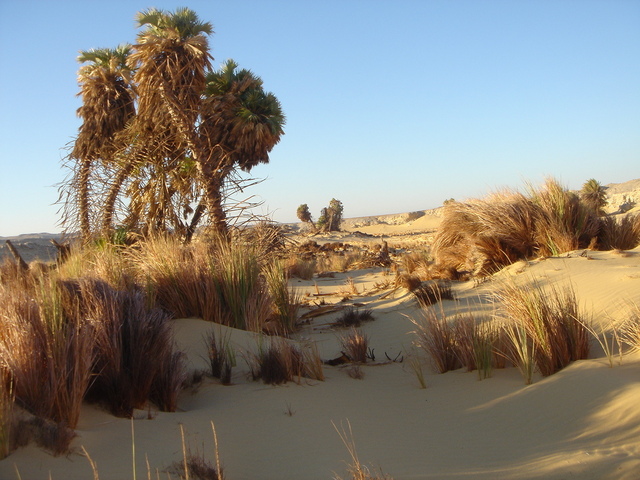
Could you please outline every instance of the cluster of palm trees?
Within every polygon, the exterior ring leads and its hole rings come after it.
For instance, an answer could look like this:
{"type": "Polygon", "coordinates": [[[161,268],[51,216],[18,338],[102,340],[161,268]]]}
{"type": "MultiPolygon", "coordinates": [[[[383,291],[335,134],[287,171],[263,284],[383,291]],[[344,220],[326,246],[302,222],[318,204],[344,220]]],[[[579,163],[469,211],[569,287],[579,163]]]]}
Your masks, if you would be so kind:
{"type": "Polygon", "coordinates": [[[264,90],[261,78],[228,59],[217,72],[211,68],[208,37],[213,31],[212,25],[199,19],[196,13],[187,8],[178,8],[173,12],[151,9],[138,13],[136,19],[141,30],[136,44],[81,52],[78,61],[83,64],[78,73],[82,106],[77,110],[82,122],[68,157],[71,174],[61,190],[64,207],[63,223],[66,229],[77,228],[85,239],[111,234],[117,227],[149,234],[171,231],[189,240],[201,222],[223,234],[227,232],[224,198],[225,186],[240,169],[247,172],[260,163],[268,162],[270,152],[283,134],[284,117],[278,98],[264,90]]]}

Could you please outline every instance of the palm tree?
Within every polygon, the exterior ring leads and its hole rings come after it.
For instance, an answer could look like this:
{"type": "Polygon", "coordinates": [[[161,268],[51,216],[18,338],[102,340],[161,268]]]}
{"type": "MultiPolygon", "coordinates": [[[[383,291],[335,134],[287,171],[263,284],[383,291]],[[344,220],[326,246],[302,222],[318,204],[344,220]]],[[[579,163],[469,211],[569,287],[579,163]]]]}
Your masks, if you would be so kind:
{"type": "Polygon", "coordinates": [[[70,157],[79,159],[74,180],[62,188],[68,188],[65,217],[78,213],[83,233],[91,232],[92,217],[98,221],[103,234],[110,235],[116,220],[126,227],[139,229],[148,233],[171,230],[189,239],[203,215],[222,233],[227,232],[223,198],[224,189],[231,184],[238,170],[250,171],[256,164],[269,162],[269,153],[283,134],[284,116],[277,98],[263,89],[262,80],[248,70],[239,70],[236,63],[230,60],[217,72],[210,72],[211,57],[207,37],[213,30],[210,23],[200,21],[196,13],[187,8],[178,8],[174,12],[152,9],[141,12],[136,17],[141,30],[135,46],[124,49],[118,63],[94,52],[82,58],[95,64],[83,70],[82,93],[85,104],[79,112],[85,121],[70,157]],[[116,104],[98,89],[97,75],[100,65],[119,70],[118,81],[129,88],[126,106],[116,110],[122,115],[118,122],[109,115],[116,114],[99,103],[116,104]],[[91,208],[89,198],[97,192],[102,213],[96,215],[98,202],[91,208]]]}
{"type": "Polygon", "coordinates": [[[116,135],[120,133],[135,114],[134,95],[131,86],[131,77],[133,70],[126,63],[132,47],[126,43],[114,49],[104,48],[81,51],[77,59],[79,63],[87,63],[79,69],[78,78],[83,105],[76,112],[83,120],[70,157],[77,161],[72,183],[77,196],[77,205],[80,227],[83,238],[87,239],[91,234],[90,207],[89,202],[91,186],[91,169],[99,159],[104,164],[111,162],[117,148],[116,135]]]}
{"type": "MultiPolygon", "coordinates": [[[[136,18],[140,27],[146,27],[138,36],[133,52],[129,57],[129,66],[136,69],[135,79],[138,96],[138,111],[131,129],[132,148],[128,164],[124,165],[116,179],[124,183],[130,173],[146,168],[153,170],[148,188],[158,190],[144,202],[141,198],[132,199],[131,205],[147,205],[136,213],[145,212],[147,227],[152,230],[165,229],[168,222],[173,228],[180,229],[181,221],[175,210],[177,201],[186,211],[195,194],[189,183],[177,181],[191,160],[199,163],[202,152],[195,130],[201,107],[201,95],[205,86],[205,73],[211,61],[207,37],[213,30],[211,23],[200,21],[196,13],[187,8],[178,8],[174,13],[153,8],[139,13],[136,18]]],[[[102,223],[105,230],[112,229],[115,202],[122,184],[115,181],[108,196],[102,223]]],[[[131,191],[134,195],[141,192],[131,191]]]]}
{"type": "MultiPolygon", "coordinates": [[[[226,179],[237,167],[247,172],[260,163],[268,163],[271,150],[279,142],[285,121],[281,106],[274,94],[264,91],[262,80],[250,71],[245,69],[238,70],[238,64],[232,60],[228,60],[219,71],[208,72],[206,79],[205,99],[202,112],[202,121],[199,131],[202,144],[207,146],[209,155],[201,157],[208,162],[202,169],[206,204],[212,225],[223,234],[227,232],[226,217],[222,203],[222,190],[226,179]]],[[[195,226],[192,221],[191,232],[195,226]]]]}
{"type": "Polygon", "coordinates": [[[583,202],[595,213],[600,216],[604,214],[604,208],[607,204],[607,197],[605,189],[599,182],[594,179],[590,179],[584,183],[580,193],[580,196],[583,202]]]}

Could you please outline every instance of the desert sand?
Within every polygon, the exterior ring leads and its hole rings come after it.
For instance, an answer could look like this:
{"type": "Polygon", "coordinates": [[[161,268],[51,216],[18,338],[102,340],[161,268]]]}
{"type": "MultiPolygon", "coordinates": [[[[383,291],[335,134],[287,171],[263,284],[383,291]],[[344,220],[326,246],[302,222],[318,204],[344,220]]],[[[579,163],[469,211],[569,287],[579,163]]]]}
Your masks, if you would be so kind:
{"type": "MultiPolygon", "coordinates": [[[[420,310],[411,294],[403,288],[393,289],[393,275],[382,267],[335,274],[333,278],[290,281],[309,304],[304,313],[316,303],[362,304],[373,311],[374,320],[363,325],[376,359],[360,367],[364,378],[351,378],[348,366],[324,366],[325,382],[305,380],[275,387],[250,380],[242,353],[256,349],[257,336],[191,318],[174,321],[176,342],[187,355],[190,370],[206,369],[207,363],[203,335],[213,328],[220,335],[229,334],[238,358],[230,387],[206,377],[201,385],[182,393],[179,412],[136,411],[134,421],[116,418],[95,406],[84,406],[71,454],[55,458],[34,445],[19,449],[0,462],[0,479],[56,480],[93,479],[91,466],[81,451],[82,446],[92,456],[102,480],[125,480],[133,477],[132,428],[133,424],[137,478],[147,478],[147,461],[155,477],[167,478],[166,468],[182,459],[181,424],[190,449],[215,462],[212,421],[217,433],[220,460],[228,480],[345,478],[350,457],[335,428],[351,426],[360,461],[374,473],[382,471],[395,479],[640,479],[640,380],[640,354],[628,353],[612,367],[596,344],[589,360],[578,361],[548,378],[535,374],[532,385],[526,385],[515,367],[493,370],[491,378],[479,380],[477,374],[463,369],[438,375],[422,355],[426,386],[422,390],[408,359],[419,354],[412,346],[414,326],[409,318],[419,318],[420,310]]],[[[480,284],[469,282],[454,283],[455,300],[441,302],[446,312],[464,309],[486,316],[499,307],[489,300],[503,282],[571,284],[582,307],[597,325],[623,321],[629,311],[628,302],[640,303],[640,247],[628,252],[571,252],[562,256],[514,264],[480,284]]],[[[347,232],[323,238],[313,237],[316,241],[423,242],[437,229],[438,214],[426,214],[410,222],[352,222],[347,232]]],[[[332,325],[339,312],[311,318],[293,337],[297,342],[315,341],[324,360],[339,356],[341,330],[332,325]]]]}

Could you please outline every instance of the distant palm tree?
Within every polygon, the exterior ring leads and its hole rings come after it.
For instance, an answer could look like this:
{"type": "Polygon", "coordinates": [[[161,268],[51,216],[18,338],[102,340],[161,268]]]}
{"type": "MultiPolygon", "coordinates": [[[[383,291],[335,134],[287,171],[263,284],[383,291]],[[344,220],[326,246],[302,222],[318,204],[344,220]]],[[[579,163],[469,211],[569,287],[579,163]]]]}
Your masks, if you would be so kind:
{"type": "Polygon", "coordinates": [[[599,182],[594,179],[590,179],[584,183],[580,193],[580,197],[585,204],[594,212],[598,215],[604,215],[604,208],[608,203],[605,189],[599,182]]]}
{"type": "Polygon", "coordinates": [[[199,129],[203,145],[208,145],[207,165],[202,169],[206,202],[211,223],[217,231],[225,233],[227,228],[225,212],[222,203],[222,190],[226,179],[237,167],[247,172],[260,163],[268,163],[270,150],[278,143],[283,132],[285,119],[280,103],[274,94],[264,91],[262,79],[249,70],[243,69],[239,70],[236,62],[229,60],[218,71],[208,72],[206,79],[205,99],[202,114],[202,122],[199,129]]]}
{"type": "Polygon", "coordinates": [[[70,156],[77,161],[73,181],[77,198],[77,206],[81,233],[85,241],[91,234],[90,207],[89,202],[91,186],[91,171],[96,161],[100,161],[104,164],[112,162],[114,153],[117,149],[116,135],[121,132],[135,114],[134,96],[131,86],[131,77],[133,70],[127,64],[127,58],[131,51],[131,45],[122,45],[114,49],[104,48],[81,51],[77,59],[80,63],[87,63],[79,69],[78,77],[83,104],[76,112],[83,121],[70,156]]]}
{"type": "Polygon", "coordinates": [[[108,196],[103,219],[103,229],[111,229],[117,196],[122,185],[133,171],[149,170],[146,176],[148,181],[143,189],[130,188],[128,192],[135,197],[131,199],[129,218],[145,217],[145,224],[149,230],[164,230],[169,225],[178,230],[183,227],[176,209],[176,200],[186,212],[195,194],[190,182],[181,181],[194,162],[201,162],[202,150],[195,130],[201,107],[201,95],[205,86],[205,73],[211,64],[207,37],[213,30],[211,23],[200,21],[196,13],[187,8],[178,8],[174,13],[153,8],[139,13],[136,18],[140,27],[146,27],[137,37],[138,42],[129,58],[129,66],[136,69],[135,79],[138,96],[138,111],[132,126],[131,136],[133,147],[129,162],[123,166],[108,196]]]}

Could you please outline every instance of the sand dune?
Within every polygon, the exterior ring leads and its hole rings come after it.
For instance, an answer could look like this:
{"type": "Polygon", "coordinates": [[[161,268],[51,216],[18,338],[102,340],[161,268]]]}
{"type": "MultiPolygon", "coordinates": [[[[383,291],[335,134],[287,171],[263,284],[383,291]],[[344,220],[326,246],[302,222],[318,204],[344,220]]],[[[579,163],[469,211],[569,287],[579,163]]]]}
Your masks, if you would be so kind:
{"type": "MultiPolygon", "coordinates": [[[[475,373],[462,369],[440,375],[423,360],[427,388],[422,390],[408,360],[417,354],[412,344],[414,326],[408,318],[421,315],[412,295],[404,288],[393,289],[389,272],[377,267],[307,281],[292,279],[292,284],[310,304],[363,304],[373,312],[374,320],[363,325],[376,359],[362,366],[363,379],[351,378],[348,366],[324,366],[325,382],[308,380],[274,387],[252,381],[242,354],[256,349],[256,335],[194,319],[179,319],[173,323],[177,343],[188,356],[189,370],[206,369],[204,335],[213,328],[220,335],[228,334],[238,357],[230,387],[206,377],[202,384],[181,394],[179,412],[136,411],[134,420],[119,419],[94,406],[84,405],[72,454],[55,458],[34,445],[19,449],[0,462],[0,479],[93,479],[89,463],[80,450],[83,446],[97,465],[101,480],[132,479],[132,423],[134,428],[137,478],[147,478],[147,463],[165,479],[165,470],[182,458],[180,426],[184,427],[189,447],[214,461],[211,421],[216,425],[221,462],[228,480],[290,479],[309,480],[345,477],[349,455],[334,426],[351,425],[360,460],[375,472],[379,468],[396,479],[640,479],[640,381],[640,353],[630,353],[611,369],[601,349],[593,348],[592,358],[576,362],[546,379],[536,374],[531,385],[526,386],[516,367],[494,370],[491,378],[480,381],[475,373]]],[[[583,309],[589,312],[595,325],[623,321],[629,313],[629,302],[640,303],[640,247],[628,252],[571,252],[558,257],[513,264],[477,286],[472,281],[453,285],[457,301],[444,301],[443,308],[450,313],[460,308],[487,316],[501,306],[490,303],[491,294],[508,280],[527,286],[536,283],[572,286],[583,309]]],[[[354,241],[379,242],[383,239],[427,241],[439,223],[438,213],[428,211],[407,222],[400,217],[353,220],[344,227],[347,232],[314,238],[318,241],[354,241]]],[[[339,329],[332,325],[339,312],[314,317],[293,337],[296,341],[316,343],[324,360],[340,356],[339,329]]]]}
{"type": "MultiPolygon", "coordinates": [[[[184,426],[191,448],[203,451],[213,460],[213,441],[210,422],[216,423],[221,459],[228,479],[331,479],[334,473],[344,476],[348,454],[333,425],[351,423],[361,461],[374,469],[379,466],[395,479],[504,479],[636,479],[640,470],[640,415],[638,411],[640,355],[626,355],[622,364],[610,368],[601,351],[595,350],[592,359],[576,362],[550,378],[535,377],[532,385],[526,386],[515,367],[493,371],[492,378],[479,381],[476,374],[460,370],[438,375],[425,366],[427,388],[422,390],[408,363],[390,363],[386,357],[410,356],[413,326],[407,317],[420,314],[408,291],[373,290],[375,285],[384,282],[387,273],[381,269],[368,269],[316,280],[292,282],[301,293],[327,292],[323,299],[330,304],[343,298],[349,276],[360,293],[348,302],[365,303],[376,319],[363,325],[377,360],[362,367],[364,379],[350,378],[347,367],[324,367],[326,379],[270,387],[250,380],[241,352],[257,348],[255,335],[218,326],[194,318],[175,321],[176,338],[181,348],[188,353],[190,369],[206,368],[203,335],[212,328],[228,331],[239,358],[230,387],[208,379],[196,390],[182,393],[179,413],[137,412],[134,422],[138,477],[146,476],[146,462],[162,471],[181,458],[180,424],[184,426]]],[[[640,302],[640,248],[623,255],[612,252],[589,252],[588,258],[575,251],[561,257],[512,265],[475,289],[470,281],[454,286],[458,301],[444,301],[444,309],[465,308],[484,313],[491,309],[486,298],[508,277],[525,284],[537,281],[572,285],[583,307],[592,313],[595,322],[623,319],[627,301],[640,302]]],[[[0,478],[16,478],[16,467],[23,479],[92,479],[89,463],[77,450],[84,446],[98,466],[101,480],[132,478],[131,423],[125,419],[117,419],[93,406],[85,406],[74,444],[77,452],[56,459],[33,445],[19,450],[0,463],[0,478]]],[[[330,325],[336,314],[317,317],[296,335],[297,340],[317,342],[323,359],[340,355],[339,331],[330,325]]]]}

